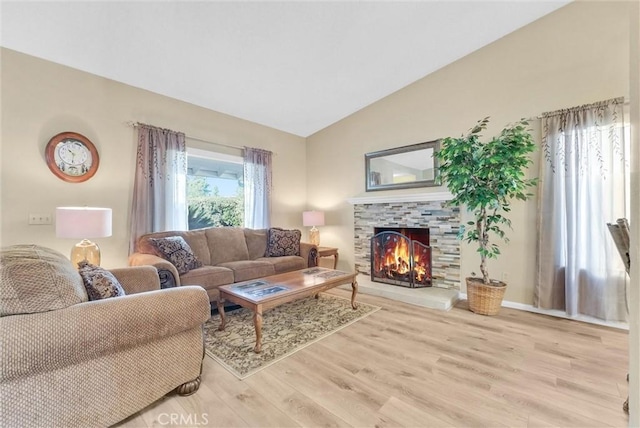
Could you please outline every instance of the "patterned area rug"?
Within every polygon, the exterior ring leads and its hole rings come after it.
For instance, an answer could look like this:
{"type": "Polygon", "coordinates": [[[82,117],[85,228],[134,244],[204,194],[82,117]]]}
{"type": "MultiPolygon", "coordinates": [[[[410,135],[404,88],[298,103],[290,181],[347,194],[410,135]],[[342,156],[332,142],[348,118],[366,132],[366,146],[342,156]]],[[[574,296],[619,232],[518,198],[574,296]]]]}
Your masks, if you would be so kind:
{"type": "Polygon", "coordinates": [[[224,331],[217,331],[221,319],[215,314],[205,325],[205,345],[206,353],[221,364],[238,378],[243,379],[313,343],[380,309],[379,307],[358,302],[358,309],[352,310],[350,300],[327,294],[321,294],[318,300],[312,297],[285,304],[263,312],[262,351],[259,355],[252,351],[255,344],[255,334],[252,311],[242,308],[226,313],[227,323],[224,331]]]}

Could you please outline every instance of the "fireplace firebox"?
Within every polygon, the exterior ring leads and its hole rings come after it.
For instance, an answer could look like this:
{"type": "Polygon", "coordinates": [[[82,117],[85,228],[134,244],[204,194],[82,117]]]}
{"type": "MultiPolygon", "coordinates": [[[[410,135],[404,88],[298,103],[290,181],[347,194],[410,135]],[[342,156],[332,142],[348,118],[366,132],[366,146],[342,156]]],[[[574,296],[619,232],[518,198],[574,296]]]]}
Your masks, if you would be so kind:
{"type": "Polygon", "coordinates": [[[429,228],[406,228],[376,227],[371,242],[371,280],[373,281],[414,288],[431,286],[431,249],[429,245],[429,228]]]}

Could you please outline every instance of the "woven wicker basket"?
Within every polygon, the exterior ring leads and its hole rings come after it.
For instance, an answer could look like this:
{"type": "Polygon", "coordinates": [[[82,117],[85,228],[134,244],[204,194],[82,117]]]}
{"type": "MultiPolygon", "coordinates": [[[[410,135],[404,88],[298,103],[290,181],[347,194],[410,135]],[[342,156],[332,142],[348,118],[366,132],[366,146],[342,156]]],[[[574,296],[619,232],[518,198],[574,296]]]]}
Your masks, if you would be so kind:
{"type": "Polygon", "coordinates": [[[470,310],[475,313],[485,315],[495,315],[499,312],[506,288],[506,283],[497,281],[492,283],[492,285],[485,285],[480,278],[466,277],[467,291],[467,297],[470,310]]]}

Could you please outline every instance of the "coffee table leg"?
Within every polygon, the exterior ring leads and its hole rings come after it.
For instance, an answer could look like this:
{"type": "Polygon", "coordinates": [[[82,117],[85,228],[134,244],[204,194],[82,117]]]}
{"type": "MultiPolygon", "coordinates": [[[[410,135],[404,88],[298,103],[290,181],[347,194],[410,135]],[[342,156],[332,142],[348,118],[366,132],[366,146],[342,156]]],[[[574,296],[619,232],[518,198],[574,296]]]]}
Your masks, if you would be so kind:
{"type": "Polygon", "coordinates": [[[358,289],[357,279],[356,281],[355,277],[352,283],[352,292],[351,303],[352,307],[354,310],[357,309],[358,306],[356,302],[355,301],[358,289]]]}
{"type": "Polygon", "coordinates": [[[220,316],[221,321],[220,325],[218,328],[219,331],[225,330],[224,329],[226,325],[226,321],[224,309],[224,301],[220,298],[219,297],[216,303],[218,312],[220,316]]]}
{"type": "Polygon", "coordinates": [[[254,322],[256,337],[256,343],[254,349],[254,353],[260,353],[261,351],[262,326],[262,314],[260,309],[256,309],[254,313],[254,322]]]}

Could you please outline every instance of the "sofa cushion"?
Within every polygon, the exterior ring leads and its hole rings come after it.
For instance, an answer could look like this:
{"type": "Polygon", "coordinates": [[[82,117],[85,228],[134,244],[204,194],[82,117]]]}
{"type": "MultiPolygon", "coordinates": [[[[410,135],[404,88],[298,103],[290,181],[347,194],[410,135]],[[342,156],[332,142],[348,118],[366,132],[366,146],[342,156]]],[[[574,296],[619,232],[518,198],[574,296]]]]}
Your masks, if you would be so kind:
{"type": "Polygon", "coordinates": [[[201,286],[207,290],[219,287],[217,286],[233,283],[234,279],[234,274],[232,270],[224,267],[214,266],[204,266],[200,268],[192,270],[180,277],[181,285],[197,285],[201,286]]]}
{"type": "Polygon", "coordinates": [[[270,228],[268,234],[267,248],[265,253],[265,257],[300,256],[300,248],[301,230],[286,230],[279,228],[270,228]]]}
{"type": "Polygon", "coordinates": [[[81,276],[66,257],[57,251],[36,245],[16,245],[0,250],[0,316],[35,313],[65,308],[89,300],[81,276]]]}
{"type": "Polygon", "coordinates": [[[298,270],[307,268],[307,264],[306,260],[302,257],[298,256],[284,256],[280,257],[266,257],[257,259],[256,261],[265,261],[273,265],[275,270],[276,274],[298,270]]]}
{"type": "Polygon", "coordinates": [[[179,274],[183,274],[188,272],[193,269],[199,268],[203,265],[195,256],[191,248],[181,236],[169,236],[171,237],[159,238],[149,238],[149,240],[159,253],[159,255],[173,264],[176,268],[179,274]]]}
{"type": "Polygon", "coordinates": [[[196,258],[204,264],[202,265],[210,265],[210,253],[204,229],[197,229],[199,230],[183,231],[178,231],[156,232],[144,235],[139,238],[136,245],[136,252],[156,255],[162,257],[153,244],[148,240],[151,238],[163,238],[173,236],[180,236],[187,242],[196,258]]]}
{"type": "Polygon", "coordinates": [[[249,255],[243,228],[229,227],[213,227],[204,230],[208,242],[211,260],[210,264],[214,266],[227,262],[242,260],[249,260],[249,255]]]}
{"type": "Polygon", "coordinates": [[[237,261],[222,263],[221,266],[231,269],[234,273],[234,282],[239,282],[263,277],[273,275],[275,274],[275,269],[272,263],[264,261],[248,260],[237,261]]]}
{"type": "Polygon", "coordinates": [[[80,274],[89,298],[89,300],[99,300],[113,297],[124,296],[125,292],[121,285],[112,273],[98,266],[91,264],[86,261],[81,261],[78,265],[80,274]]]}
{"type": "Polygon", "coordinates": [[[265,256],[266,251],[268,235],[268,229],[255,229],[245,228],[244,232],[250,260],[254,260],[265,256]]]}

